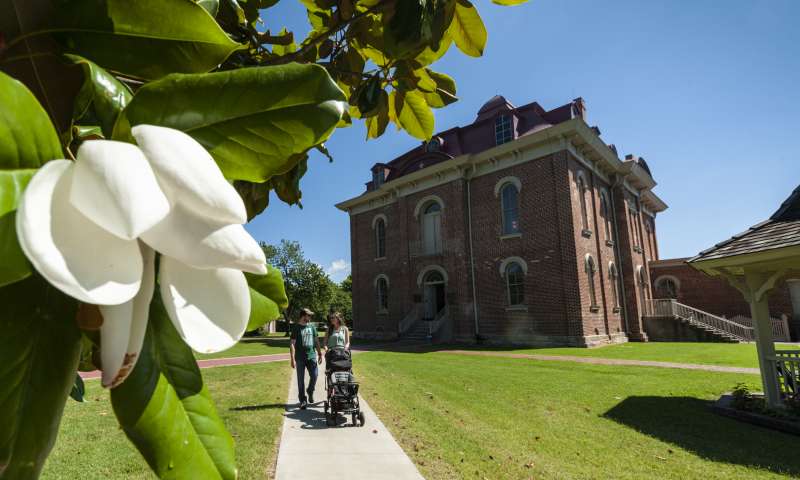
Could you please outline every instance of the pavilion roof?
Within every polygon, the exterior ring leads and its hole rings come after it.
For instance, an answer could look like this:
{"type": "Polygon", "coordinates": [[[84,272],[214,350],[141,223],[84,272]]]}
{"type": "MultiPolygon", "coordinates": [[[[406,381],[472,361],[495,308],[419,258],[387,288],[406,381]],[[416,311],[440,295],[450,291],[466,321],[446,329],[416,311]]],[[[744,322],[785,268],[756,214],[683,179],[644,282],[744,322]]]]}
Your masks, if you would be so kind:
{"type": "Polygon", "coordinates": [[[690,259],[689,263],[699,262],[718,259],[740,255],[753,254],[775,249],[800,245],[800,188],[798,186],[769,219],[757,224],[742,232],[701,252],[696,256],[690,259]]]}

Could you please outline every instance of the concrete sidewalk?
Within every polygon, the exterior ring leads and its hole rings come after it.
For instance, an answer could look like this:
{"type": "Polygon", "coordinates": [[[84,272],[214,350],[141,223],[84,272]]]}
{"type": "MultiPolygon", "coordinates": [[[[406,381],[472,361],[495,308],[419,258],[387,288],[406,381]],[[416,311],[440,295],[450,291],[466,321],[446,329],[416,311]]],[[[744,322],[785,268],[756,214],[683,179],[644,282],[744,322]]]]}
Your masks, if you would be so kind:
{"type": "MultiPolygon", "coordinates": [[[[323,407],[325,398],[324,363],[319,368],[319,375],[314,396],[316,403],[305,410],[299,410],[296,372],[291,369],[287,404],[276,467],[276,480],[296,480],[338,477],[350,480],[411,479],[418,480],[423,479],[414,465],[363,398],[360,399],[360,407],[366,418],[365,427],[353,427],[349,416],[345,419],[340,416],[338,427],[327,427],[323,407]]],[[[369,385],[361,385],[362,389],[369,390],[369,385]]]]}

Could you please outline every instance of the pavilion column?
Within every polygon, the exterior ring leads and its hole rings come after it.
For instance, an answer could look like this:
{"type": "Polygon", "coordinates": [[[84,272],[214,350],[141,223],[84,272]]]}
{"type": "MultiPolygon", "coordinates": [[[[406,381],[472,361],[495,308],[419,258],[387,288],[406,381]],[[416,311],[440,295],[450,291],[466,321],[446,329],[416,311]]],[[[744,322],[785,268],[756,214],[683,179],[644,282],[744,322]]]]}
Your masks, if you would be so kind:
{"type": "Polygon", "coordinates": [[[750,303],[751,313],[756,340],[757,351],[762,380],[763,388],[768,406],[775,407],[781,404],[777,374],[773,358],[775,357],[775,349],[772,331],[771,319],[769,313],[768,301],[766,295],[762,295],[760,299],[751,298],[750,303]]]}

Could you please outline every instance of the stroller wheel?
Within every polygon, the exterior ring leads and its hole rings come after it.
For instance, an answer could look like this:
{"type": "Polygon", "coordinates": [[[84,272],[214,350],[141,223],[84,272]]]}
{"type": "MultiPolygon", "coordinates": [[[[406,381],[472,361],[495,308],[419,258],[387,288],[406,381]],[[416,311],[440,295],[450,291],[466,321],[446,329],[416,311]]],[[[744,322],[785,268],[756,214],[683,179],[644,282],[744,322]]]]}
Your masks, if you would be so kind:
{"type": "Polygon", "coordinates": [[[358,425],[357,420],[357,414],[355,413],[354,412],[351,416],[353,426],[357,426],[358,425]]]}
{"type": "Polygon", "coordinates": [[[333,413],[330,414],[326,413],[326,425],[330,427],[334,426],[336,425],[335,414],[333,413]]]}
{"type": "Polygon", "coordinates": [[[358,416],[359,423],[362,428],[365,424],[365,418],[364,413],[359,411],[358,416]]]}
{"type": "Polygon", "coordinates": [[[324,412],[326,416],[328,415],[329,405],[327,401],[325,401],[324,404],[324,412]]]}

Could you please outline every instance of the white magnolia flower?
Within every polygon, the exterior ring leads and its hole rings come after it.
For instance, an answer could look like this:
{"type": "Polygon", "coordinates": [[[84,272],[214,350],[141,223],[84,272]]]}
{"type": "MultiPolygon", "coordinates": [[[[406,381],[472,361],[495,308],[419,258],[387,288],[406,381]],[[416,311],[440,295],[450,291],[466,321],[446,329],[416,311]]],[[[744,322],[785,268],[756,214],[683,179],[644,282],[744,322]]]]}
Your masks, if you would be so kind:
{"type": "Polygon", "coordinates": [[[78,150],[76,161],[56,160],[46,163],[32,178],[20,202],[16,218],[18,237],[23,251],[39,273],[60,290],[82,302],[98,305],[104,320],[101,329],[102,383],[109,388],[121,383],[134,366],[142,346],[155,285],[155,252],[160,252],[159,287],[169,317],[184,340],[197,352],[216,352],[230,347],[242,337],[250,315],[250,294],[243,271],[266,274],[265,254],[243,227],[247,219],[243,202],[207,151],[191,137],[177,130],[142,124],[132,129],[138,145],[103,140],[87,141],[78,150]]]}

